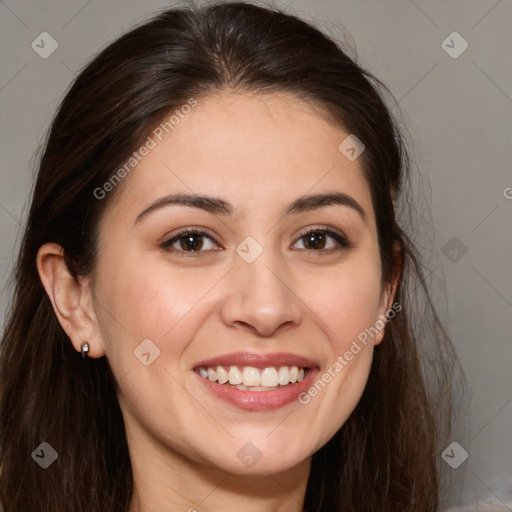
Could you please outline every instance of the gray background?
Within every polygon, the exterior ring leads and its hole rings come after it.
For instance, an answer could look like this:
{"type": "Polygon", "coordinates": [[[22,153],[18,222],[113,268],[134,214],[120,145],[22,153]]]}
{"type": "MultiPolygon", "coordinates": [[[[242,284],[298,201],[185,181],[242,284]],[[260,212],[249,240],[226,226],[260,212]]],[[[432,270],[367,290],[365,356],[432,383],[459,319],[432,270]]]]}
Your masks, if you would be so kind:
{"type": "MultiPolygon", "coordinates": [[[[471,510],[491,510],[475,502],[495,503],[493,510],[512,510],[512,381],[510,369],[512,358],[512,274],[511,270],[512,156],[512,4],[510,0],[386,0],[341,0],[303,1],[275,1],[275,5],[313,21],[339,39],[350,33],[357,49],[358,60],[387,85],[400,105],[403,123],[409,135],[418,173],[424,178],[423,190],[427,198],[418,203],[429,279],[474,394],[469,412],[458,411],[458,429],[452,436],[470,456],[458,469],[449,469],[453,481],[447,493],[447,503],[473,503],[471,510]],[[442,42],[456,30],[470,46],[455,59],[443,49],[442,42]],[[446,299],[442,291],[443,279],[446,284],[446,299]]],[[[2,291],[0,307],[4,312],[9,304],[8,277],[15,260],[34,175],[34,154],[42,141],[57,104],[76,73],[92,55],[123,32],[161,8],[177,4],[164,1],[143,1],[55,0],[48,1],[0,0],[0,116],[1,185],[0,198],[0,275],[2,291]],[[59,43],[56,51],[44,60],[31,47],[31,43],[45,30],[59,43]]],[[[461,49],[460,41],[447,39],[452,52],[461,49]]]]}

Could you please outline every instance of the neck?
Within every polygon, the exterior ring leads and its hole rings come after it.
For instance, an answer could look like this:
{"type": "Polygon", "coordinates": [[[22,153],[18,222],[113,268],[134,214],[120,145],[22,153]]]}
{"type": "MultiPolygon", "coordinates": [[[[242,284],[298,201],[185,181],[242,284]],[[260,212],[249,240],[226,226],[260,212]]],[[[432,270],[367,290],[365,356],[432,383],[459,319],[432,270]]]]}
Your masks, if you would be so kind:
{"type": "Polygon", "coordinates": [[[276,474],[265,473],[244,475],[229,473],[218,468],[198,463],[166,447],[139,443],[135,447],[129,440],[134,486],[134,491],[129,512],[148,512],[158,510],[180,510],[190,512],[206,512],[222,510],[226,512],[237,512],[241,510],[245,512],[302,512],[310,466],[310,458],[289,470],[276,474]]]}

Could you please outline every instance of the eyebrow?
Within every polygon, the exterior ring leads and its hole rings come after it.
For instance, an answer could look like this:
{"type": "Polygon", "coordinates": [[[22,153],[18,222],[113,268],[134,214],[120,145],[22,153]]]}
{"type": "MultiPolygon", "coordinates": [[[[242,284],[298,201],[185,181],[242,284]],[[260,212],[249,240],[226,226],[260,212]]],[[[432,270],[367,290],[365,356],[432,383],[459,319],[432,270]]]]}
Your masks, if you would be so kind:
{"type": "MultiPolygon", "coordinates": [[[[155,211],[169,206],[176,205],[186,206],[200,209],[209,213],[227,216],[234,216],[235,210],[233,206],[228,202],[220,198],[205,195],[191,194],[182,194],[175,194],[160,198],[143,210],[136,218],[135,224],[141,221],[151,213],[155,211]]],[[[358,212],[362,219],[366,221],[366,215],[365,211],[359,203],[352,197],[346,193],[338,192],[332,192],[330,193],[323,193],[301,196],[288,205],[284,212],[283,217],[304,212],[313,210],[321,207],[333,205],[340,205],[348,207],[358,212]]]]}

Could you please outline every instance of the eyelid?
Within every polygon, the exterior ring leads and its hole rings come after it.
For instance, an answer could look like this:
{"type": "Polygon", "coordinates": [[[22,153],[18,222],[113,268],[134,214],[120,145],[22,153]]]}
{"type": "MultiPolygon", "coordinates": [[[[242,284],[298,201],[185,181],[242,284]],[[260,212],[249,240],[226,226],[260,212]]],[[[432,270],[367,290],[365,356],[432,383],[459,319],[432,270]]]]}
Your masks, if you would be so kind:
{"type": "Polygon", "coordinates": [[[210,233],[208,229],[200,226],[191,225],[177,230],[168,234],[163,237],[163,243],[168,243],[172,240],[181,236],[189,234],[196,234],[205,235],[209,237],[213,240],[215,240],[215,236],[210,233]]]}
{"type": "Polygon", "coordinates": [[[296,236],[296,240],[293,245],[299,241],[303,237],[310,233],[315,232],[323,233],[332,238],[338,243],[339,247],[325,250],[313,251],[315,250],[307,251],[308,252],[327,253],[337,249],[347,249],[353,247],[351,242],[344,232],[338,229],[332,227],[328,225],[316,225],[312,226],[309,226],[300,231],[296,236]]]}
{"type": "Polygon", "coordinates": [[[179,229],[178,231],[166,236],[160,245],[162,248],[179,256],[192,257],[198,256],[202,253],[207,253],[212,251],[185,251],[173,248],[172,245],[182,237],[187,235],[187,234],[204,236],[210,239],[215,245],[219,245],[214,236],[209,233],[205,228],[198,226],[188,226],[188,227],[179,229]]]}

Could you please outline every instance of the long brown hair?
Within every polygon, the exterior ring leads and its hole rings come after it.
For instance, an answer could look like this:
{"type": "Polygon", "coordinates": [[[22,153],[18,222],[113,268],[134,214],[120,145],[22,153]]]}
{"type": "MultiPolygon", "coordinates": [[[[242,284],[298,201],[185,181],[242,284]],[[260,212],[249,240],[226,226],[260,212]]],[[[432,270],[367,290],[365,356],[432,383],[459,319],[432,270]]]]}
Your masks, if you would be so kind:
{"type": "Polygon", "coordinates": [[[122,415],[117,399],[117,385],[106,358],[83,360],[72,346],[55,315],[35,268],[37,251],[44,243],[55,242],[63,246],[67,265],[74,276],[87,275],[94,269],[97,255],[97,223],[122,184],[100,201],[94,194],[129,157],[164,116],[193,97],[198,99],[227,88],[255,92],[289,91],[317,106],[322,116],[363,140],[367,150],[359,157],[370,188],[376,218],[384,283],[389,281],[398,267],[401,274],[395,298],[402,311],[388,324],[383,342],[376,347],[367,387],[353,414],[327,444],[313,455],[304,508],[309,512],[398,511],[436,511],[440,485],[439,444],[450,425],[449,375],[459,367],[454,351],[432,304],[416,249],[402,227],[408,219],[396,217],[394,201],[403,206],[409,201],[404,185],[409,181],[410,164],[403,139],[383,99],[383,85],[348,56],[341,46],[308,23],[278,10],[241,3],[224,3],[165,11],[116,40],[93,59],[77,77],[59,107],[45,143],[14,277],[14,296],[0,348],[0,501],[6,512],[68,510],[94,512],[127,511],[134,487],[122,415]],[[43,441],[56,449],[59,458],[47,469],[42,469],[30,456],[43,441]]]}

